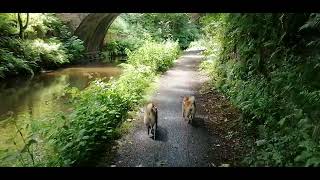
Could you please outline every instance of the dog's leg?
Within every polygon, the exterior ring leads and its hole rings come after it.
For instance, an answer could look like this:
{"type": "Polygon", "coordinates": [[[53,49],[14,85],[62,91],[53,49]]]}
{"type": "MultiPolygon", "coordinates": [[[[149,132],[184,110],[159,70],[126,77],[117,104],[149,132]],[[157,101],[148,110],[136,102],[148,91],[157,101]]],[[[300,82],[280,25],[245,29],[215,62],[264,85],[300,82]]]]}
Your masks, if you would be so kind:
{"type": "Polygon", "coordinates": [[[185,119],[185,114],[184,109],[184,105],[182,103],[182,115],[184,121],[185,119]]]}
{"type": "Polygon", "coordinates": [[[155,121],[156,128],[157,130],[158,118],[158,112],[156,112],[156,116],[155,121]]]}

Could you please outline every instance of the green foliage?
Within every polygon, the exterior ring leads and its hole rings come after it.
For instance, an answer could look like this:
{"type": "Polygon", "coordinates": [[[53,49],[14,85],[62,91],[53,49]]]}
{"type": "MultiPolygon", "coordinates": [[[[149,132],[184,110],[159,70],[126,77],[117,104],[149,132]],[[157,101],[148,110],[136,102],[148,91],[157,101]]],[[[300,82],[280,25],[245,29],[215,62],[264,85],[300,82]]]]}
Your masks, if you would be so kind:
{"type": "Polygon", "coordinates": [[[33,74],[33,71],[28,64],[30,64],[30,62],[24,60],[20,57],[18,57],[14,56],[13,52],[10,51],[5,49],[0,49],[0,60],[1,58],[0,65],[0,77],[4,78],[7,74],[17,75],[19,72],[25,72],[31,74],[33,74]]]}
{"type": "Polygon", "coordinates": [[[129,64],[122,64],[123,70],[123,74],[117,79],[107,83],[101,80],[94,81],[89,87],[82,91],[75,89],[70,89],[69,92],[72,98],[72,103],[74,106],[74,110],[70,115],[66,115],[61,118],[57,116],[56,127],[52,126],[51,135],[47,137],[47,141],[52,142],[56,152],[59,156],[56,162],[58,166],[79,166],[84,164],[90,160],[103,145],[115,139],[117,135],[117,128],[120,124],[127,116],[128,112],[141,103],[145,94],[146,90],[150,85],[159,71],[166,70],[177,56],[178,48],[177,43],[170,42],[159,44],[147,42],[140,49],[129,53],[129,64]],[[135,58],[139,56],[148,57],[153,57],[147,59],[150,63],[139,61],[135,58]],[[152,59],[157,57],[153,56],[155,49],[158,56],[164,59],[152,59]],[[152,66],[155,61],[162,65],[155,68],[152,66]]]}
{"type": "Polygon", "coordinates": [[[83,41],[79,39],[79,38],[75,36],[72,36],[66,40],[63,44],[64,48],[65,51],[68,56],[69,61],[79,61],[83,56],[83,52],[84,54],[85,49],[83,41]]]}
{"type": "Polygon", "coordinates": [[[71,33],[61,21],[52,14],[42,13],[30,13],[30,18],[28,26],[24,33],[25,39],[20,39],[18,35],[19,28],[17,22],[17,17],[16,13],[0,13],[0,47],[1,51],[0,56],[0,77],[4,78],[6,76],[24,74],[34,74],[34,72],[38,71],[42,68],[49,68],[58,67],[59,65],[71,62],[76,59],[81,58],[84,51],[84,47],[83,42],[76,37],[71,35],[71,33]]]}
{"type": "Polygon", "coordinates": [[[32,67],[34,63],[29,61],[24,58],[24,53],[21,39],[17,39],[8,37],[0,37],[0,77],[4,78],[7,75],[16,75],[22,72],[22,73],[29,74],[34,74],[32,67]]]}
{"type": "Polygon", "coordinates": [[[124,13],[117,17],[108,30],[108,32],[105,38],[105,46],[104,51],[106,51],[112,56],[127,56],[126,51],[126,49],[132,51],[136,49],[142,45],[143,45],[144,41],[151,38],[150,34],[147,31],[141,24],[135,21],[134,22],[131,20],[135,19],[135,14],[128,14],[124,13]]]}
{"type": "Polygon", "coordinates": [[[194,49],[202,49],[200,50],[205,49],[206,45],[207,42],[201,38],[201,39],[196,40],[198,41],[194,41],[190,43],[188,48],[191,49],[191,48],[194,49]]]}
{"type": "Polygon", "coordinates": [[[125,40],[117,40],[113,41],[110,41],[112,42],[108,43],[105,49],[106,52],[110,52],[110,55],[113,56],[124,56],[128,55],[126,53],[126,49],[132,50],[134,49],[134,45],[132,43],[125,40]]]}
{"type": "Polygon", "coordinates": [[[160,71],[162,72],[168,69],[173,63],[172,59],[174,59],[178,54],[179,53],[178,48],[178,43],[170,42],[172,41],[168,41],[164,44],[160,44],[155,42],[147,42],[141,47],[135,51],[134,52],[130,52],[128,53],[129,57],[127,62],[134,65],[138,65],[143,64],[149,66],[155,71],[160,71]]]}
{"type": "Polygon", "coordinates": [[[0,34],[1,36],[5,36],[12,35],[18,32],[17,25],[17,21],[14,13],[0,13],[0,34]]]}
{"type": "Polygon", "coordinates": [[[192,22],[190,15],[186,13],[144,13],[140,15],[140,20],[143,27],[145,27],[152,36],[156,40],[160,41],[168,39],[172,39],[179,42],[179,44],[182,49],[186,49],[192,41],[196,39],[199,35],[198,28],[196,23],[192,22]]]}
{"type": "Polygon", "coordinates": [[[96,81],[94,85],[90,86],[86,91],[74,93],[75,98],[73,103],[76,104],[75,109],[71,116],[67,120],[63,128],[59,129],[51,138],[56,139],[55,145],[57,148],[60,155],[59,160],[64,163],[61,165],[77,165],[77,162],[89,160],[89,159],[97,146],[102,145],[103,141],[112,139],[114,134],[114,129],[124,116],[124,113],[128,108],[123,98],[113,91],[107,85],[100,81],[96,81]]]}
{"type": "Polygon", "coordinates": [[[242,110],[248,130],[257,140],[253,151],[245,158],[244,163],[254,166],[318,166],[320,161],[318,135],[319,131],[320,103],[319,54],[315,49],[319,35],[318,28],[318,14],[220,14],[218,15],[208,15],[202,18],[203,30],[210,41],[206,55],[213,54],[211,61],[207,61],[201,65],[210,75],[216,87],[228,96],[233,103],[242,110]]]}
{"type": "Polygon", "coordinates": [[[46,42],[41,39],[29,40],[24,42],[23,45],[25,48],[26,57],[30,58],[30,61],[39,59],[41,62],[42,67],[46,67],[45,65],[50,63],[61,64],[68,62],[68,57],[62,44],[59,40],[53,38],[51,39],[50,39],[46,42]]]}
{"type": "MultiPolygon", "coordinates": [[[[13,123],[16,130],[13,135],[10,139],[10,141],[14,146],[0,151],[0,165],[10,167],[39,167],[49,165],[48,158],[45,154],[49,152],[45,142],[40,137],[43,129],[47,127],[42,125],[45,124],[41,121],[35,120],[28,123],[22,122],[18,122],[12,117],[11,117],[3,121],[8,121],[5,123],[13,123]]],[[[48,125],[50,122],[44,120],[48,125]]]]}
{"type": "Polygon", "coordinates": [[[124,13],[119,16],[113,23],[109,29],[106,38],[106,51],[108,51],[114,56],[122,55],[126,55],[126,49],[132,51],[138,48],[143,45],[145,41],[152,41],[161,42],[167,40],[173,40],[179,43],[180,48],[185,49],[189,46],[190,42],[191,42],[199,37],[199,29],[196,23],[192,21],[190,15],[183,13],[144,13],[140,14],[130,13],[124,13]]]}

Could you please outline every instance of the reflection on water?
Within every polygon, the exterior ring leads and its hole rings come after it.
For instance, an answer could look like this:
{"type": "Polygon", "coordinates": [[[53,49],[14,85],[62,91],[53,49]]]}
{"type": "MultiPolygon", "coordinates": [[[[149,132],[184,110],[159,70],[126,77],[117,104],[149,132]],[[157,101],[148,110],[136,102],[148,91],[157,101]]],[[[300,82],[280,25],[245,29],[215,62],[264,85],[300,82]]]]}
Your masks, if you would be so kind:
{"type": "Polygon", "coordinates": [[[12,123],[6,122],[3,120],[10,115],[17,121],[23,122],[30,117],[35,118],[39,118],[48,113],[61,110],[66,107],[63,99],[58,97],[62,96],[66,87],[75,87],[82,89],[88,86],[90,82],[97,78],[104,78],[108,79],[111,77],[116,77],[121,73],[119,67],[107,66],[99,66],[95,67],[78,67],[68,68],[56,71],[41,74],[31,80],[15,79],[0,84],[0,142],[0,150],[1,148],[1,144],[6,144],[4,137],[11,133],[16,132],[12,123]]]}

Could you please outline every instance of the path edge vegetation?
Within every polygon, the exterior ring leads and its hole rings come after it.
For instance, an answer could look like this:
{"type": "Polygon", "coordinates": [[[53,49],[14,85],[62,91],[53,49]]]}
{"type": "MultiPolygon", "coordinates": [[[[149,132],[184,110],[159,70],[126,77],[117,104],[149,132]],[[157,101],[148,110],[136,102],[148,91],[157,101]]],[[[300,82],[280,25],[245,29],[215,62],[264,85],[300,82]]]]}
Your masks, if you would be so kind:
{"type": "Polygon", "coordinates": [[[318,48],[319,14],[315,13],[237,13],[227,14],[207,14],[200,20],[203,28],[204,36],[201,40],[192,44],[196,46],[202,43],[206,48],[206,54],[208,60],[202,63],[201,67],[209,74],[214,87],[225,95],[242,113],[242,121],[246,127],[246,133],[255,140],[251,145],[251,150],[242,161],[244,166],[319,166],[320,162],[319,126],[320,108],[320,80],[320,65],[318,48]]]}
{"type": "MultiPolygon", "coordinates": [[[[134,112],[147,99],[146,95],[150,94],[155,88],[151,86],[158,76],[170,68],[181,52],[178,43],[169,40],[161,43],[153,41],[146,41],[141,47],[134,51],[128,53],[128,62],[125,64],[120,64],[123,72],[120,77],[106,82],[99,80],[95,80],[86,89],[81,91],[75,88],[69,88],[66,93],[70,96],[73,109],[70,113],[58,113],[45,119],[32,121],[29,130],[24,136],[28,138],[24,148],[29,151],[16,151],[5,158],[9,159],[15,156],[17,161],[23,159],[23,166],[84,166],[90,164],[96,153],[100,152],[105,145],[118,138],[123,131],[120,127],[123,122],[127,119],[130,112],[134,112]],[[32,149],[32,158],[27,153],[32,149]]],[[[20,163],[12,161],[17,164],[20,163]]]]}

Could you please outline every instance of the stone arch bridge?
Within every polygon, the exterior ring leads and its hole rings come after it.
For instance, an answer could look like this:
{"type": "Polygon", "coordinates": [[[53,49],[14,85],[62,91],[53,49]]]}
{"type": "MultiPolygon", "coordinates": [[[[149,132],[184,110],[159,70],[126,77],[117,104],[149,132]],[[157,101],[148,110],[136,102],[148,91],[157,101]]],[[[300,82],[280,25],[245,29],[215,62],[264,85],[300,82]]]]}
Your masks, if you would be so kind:
{"type": "MultiPolygon", "coordinates": [[[[57,17],[67,24],[71,29],[76,36],[83,40],[86,48],[86,59],[95,60],[101,58],[101,49],[103,46],[104,39],[108,29],[113,22],[121,13],[55,13],[57,17]]],[[[189,13],[193,19],[197,19],[200,17],[200,13],[189,13]]]]}
{"type": "Polygon", "coordinates": [[[98,52],[100,51],[103,44],[104,38],[106,34],[108,29],[112,23],[120,13],[56,13],[56,16],[59,18],[69,26],[76,36],[77,35],[82,41],[83,39],[86,49],[86,51],[90,53],[91,52],[98,52]]]}

